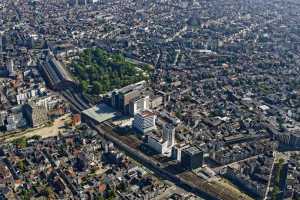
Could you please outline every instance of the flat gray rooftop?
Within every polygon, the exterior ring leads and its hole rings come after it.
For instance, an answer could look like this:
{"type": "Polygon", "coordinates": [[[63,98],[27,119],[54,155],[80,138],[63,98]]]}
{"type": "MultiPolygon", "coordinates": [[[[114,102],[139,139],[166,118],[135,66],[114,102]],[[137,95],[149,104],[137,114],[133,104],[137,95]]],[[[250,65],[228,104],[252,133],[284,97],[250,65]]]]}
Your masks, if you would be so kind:
{"type": "Polygon", "coordinates": [[[197,154],[201,152],[200,149],[196,148],[198,147],[192,146],[184,150],[185,151],[192,155],[193,155],[197,154]]]}
{"type": "Polygon", "coordinates": [[[104,122],[105,121],[109,120],[117,116],[117,111],[111,107],[105,104],[99,104],[95,106],[83,111],[82,113],[95,120],[100,123],[104,122]]]}

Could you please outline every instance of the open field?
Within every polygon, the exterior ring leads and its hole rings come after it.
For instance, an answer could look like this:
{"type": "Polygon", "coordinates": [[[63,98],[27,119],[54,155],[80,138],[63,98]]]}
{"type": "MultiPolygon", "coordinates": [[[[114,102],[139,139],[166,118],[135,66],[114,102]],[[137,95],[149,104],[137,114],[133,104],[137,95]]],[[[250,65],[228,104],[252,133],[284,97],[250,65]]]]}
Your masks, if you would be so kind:
{"type": "Polygon", "coordinates": [[[65,122],[68,122],[70,120],[70,116],[71,115],[67,114],[55,120],[51,126],[44,126],[39,128],[26,130],[26,131],[11,135],[11,138],[8,134],[4,140],[4,142],[8,142],[16,139],[22,137],[31,137],[37,135],[42,137],[43,138],[51,137],[55,136],[59,134],[59,132],[63,132],[64,128],[65,122]]]}

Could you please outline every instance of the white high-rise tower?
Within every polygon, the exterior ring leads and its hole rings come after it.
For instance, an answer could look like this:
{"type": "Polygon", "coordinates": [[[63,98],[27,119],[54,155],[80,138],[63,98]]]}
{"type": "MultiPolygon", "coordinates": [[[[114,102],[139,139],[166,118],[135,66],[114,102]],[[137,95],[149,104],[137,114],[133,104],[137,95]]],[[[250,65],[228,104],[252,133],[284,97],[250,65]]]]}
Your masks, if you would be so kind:
{"type": "Polygon", "coordinates": [[[171,147],[175,145],[175,128],[172,124],[168,123],[164,125],[163,130],[163,140],[168,142],[168,146],[171,147]]]}

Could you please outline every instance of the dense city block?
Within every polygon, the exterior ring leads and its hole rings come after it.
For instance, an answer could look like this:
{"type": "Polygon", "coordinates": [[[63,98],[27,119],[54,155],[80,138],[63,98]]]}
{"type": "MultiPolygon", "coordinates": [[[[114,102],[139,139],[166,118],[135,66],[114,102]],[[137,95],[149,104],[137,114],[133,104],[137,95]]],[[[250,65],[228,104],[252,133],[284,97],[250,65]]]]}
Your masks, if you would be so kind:
{"type": "Polygon", "coordinates": [[[249,200],[300,199],[300,58],[300,3],[296,0],[1,0],[0,5],[0,199],[141,199],[175,199],[189,200],[196,199],[249,200]]]}

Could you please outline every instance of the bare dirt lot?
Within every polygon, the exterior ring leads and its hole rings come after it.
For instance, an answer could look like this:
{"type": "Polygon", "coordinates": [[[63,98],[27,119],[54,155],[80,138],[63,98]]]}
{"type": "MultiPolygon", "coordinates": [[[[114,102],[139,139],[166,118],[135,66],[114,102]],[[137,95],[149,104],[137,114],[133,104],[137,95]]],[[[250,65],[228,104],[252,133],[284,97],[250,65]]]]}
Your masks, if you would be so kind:
{"type": "Polygon", "coordinates": [[[39,128],[31,130],[27,130],[11,137],[9,137],[6,139],[6,143],[7,142],[11,141],[20,137],[31,137],[37,135],[42,137],[43,138],[52,137],[58,135],[59,133],[64,131],[64,127],[65,123],[66,122],[70,121],[70,116],[71,115],[67,114],[55,120],[51,126],[46,126],[39,128]]]}

